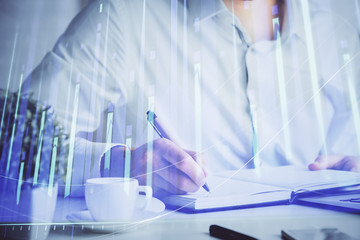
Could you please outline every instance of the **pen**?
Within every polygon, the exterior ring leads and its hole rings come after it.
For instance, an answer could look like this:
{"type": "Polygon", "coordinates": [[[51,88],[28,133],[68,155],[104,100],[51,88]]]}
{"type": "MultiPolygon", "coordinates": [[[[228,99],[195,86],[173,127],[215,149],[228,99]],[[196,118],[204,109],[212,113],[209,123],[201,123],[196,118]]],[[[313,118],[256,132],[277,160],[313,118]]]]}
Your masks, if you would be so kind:
{"type": "MultiPolygon", "coordinates": [[[[155,113],[149,110],[148,112],[147,110],[147,119],[150,124],[157,133],[161,138],[165,138],[171,141],[172,141],[172,139],[165,129],[162,126],[160,122],[159,122],[157,117],[155,113]]],[[[202,187],[208,192],[210,192],[210,190],[206,182],[202,187]]]]}
{"type": "Polygon", "coordinates": [[[231,230],[217,225],[211,225],[209,229],[210,235],[211,236],[221,239],[228,240],[257,240],[257,239],[247,235],[231,230]]]}

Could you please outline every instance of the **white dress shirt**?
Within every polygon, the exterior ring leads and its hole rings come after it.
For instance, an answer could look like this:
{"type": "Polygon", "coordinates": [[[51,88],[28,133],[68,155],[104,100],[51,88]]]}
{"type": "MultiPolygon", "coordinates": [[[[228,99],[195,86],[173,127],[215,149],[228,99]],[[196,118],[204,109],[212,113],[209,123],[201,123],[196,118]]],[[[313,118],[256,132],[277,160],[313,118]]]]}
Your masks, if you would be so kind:
{"type": "Polygon", "coordinates": [[[74,171],[69,175],[72,186],[81,186],[85,179],[99,175],[99,160],[101,155],[114,144],[126,144],[130,147],[137,147],[158,137],[146,120],[146,112],[150,109],[154,110],[178,144],[183,148],[203,152],[208,156],[210,171],[218,171],[263,165],[272,166],[291,164],[305,165],[313,161],[321,154],[339,154],[359,156],[360,145],[359,98],[359,44],[355,29],[345,21],[331,13],[322,11],[306,1],[288,1],[285,20],[279,38],[273,41],[261,41],[253,43],[238,19],[230,13],[221,0],[202,1],[198,0],[177,1],[159,0],[146,1],[138,0],[127,1],[123,0],[111,1],[92,1],[73,21],[54,47],[29,77],[24,86],[39,95],[41,100],[54,106],[59,120],[65,124],[75,148],[71,167],[74,171]]]}

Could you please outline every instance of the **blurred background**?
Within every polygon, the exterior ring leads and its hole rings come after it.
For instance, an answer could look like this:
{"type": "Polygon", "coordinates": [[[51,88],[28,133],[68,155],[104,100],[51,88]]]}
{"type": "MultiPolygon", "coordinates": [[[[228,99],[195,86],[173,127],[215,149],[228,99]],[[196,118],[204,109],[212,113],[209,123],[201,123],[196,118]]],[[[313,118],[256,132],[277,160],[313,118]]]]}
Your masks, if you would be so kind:
{"type": "Polygon", "coordinates": [[[0,0],[0,88],[6,88],[9,78],[10,80],[9,86],[12,91],[18,90],[20,77],[22,72],[26,77],[40,62],[46,53],[52,49],[57,39],[65,30],[67,26],[78,12],[87,4],[87,0],[0,0]]]}
{"type": "MultiPolygon", "coordinates": [[[[0,0],[0,84],[0,88],[6,88],[9,80],[9,87],[11,91],[15,91],[19,86],[20,74],[27,76],[39,63],[47,51],[51,50],[57,39],[64,31],[73,18],[90,0],[0,0]]],[[[360,32],[360,0],[345,0],[341,1],[337,0],[316,0],[317,4],[322,8],[330,10],[342,16],[346,19],[360,32]]]]}

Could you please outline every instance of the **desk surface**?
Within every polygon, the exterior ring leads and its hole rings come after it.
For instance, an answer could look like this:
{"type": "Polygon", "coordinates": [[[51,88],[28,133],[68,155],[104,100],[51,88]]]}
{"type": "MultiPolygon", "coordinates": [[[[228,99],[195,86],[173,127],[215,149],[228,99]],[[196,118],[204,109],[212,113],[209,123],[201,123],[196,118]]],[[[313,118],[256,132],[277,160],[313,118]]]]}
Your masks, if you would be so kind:
{"type": "Polygon", "coordinates": [[[353,237],[360,238],[360,215],[340,212],[296,205],[284,205],[267,207],[243,209],[219,212],[195,214],[186,214],[167,210],[161,214],[158,218],[136,224],[130,226],[128,230],[114,233],[104,234],[94,233],[84,230],[79,227],[74,231],[73,225],[65,225],[67,228],[62,228],[64,220],[67,214],[75,209],[84,209],[85,205],[84,201],[80,199],[74,199],[70,202],[62,200],[58,201],[58,210],[55,214],[55,221],[60,223],[56,231],[50,231],[48,239],[212,239],[207,232],[211,224],[216,224],[233,229],[260,239],[281,239],[280,234],[282,229],[320,228],[327,227],[335,227],[353,237]],[[72,206],[67,209],[66,206],[72,206]]]}

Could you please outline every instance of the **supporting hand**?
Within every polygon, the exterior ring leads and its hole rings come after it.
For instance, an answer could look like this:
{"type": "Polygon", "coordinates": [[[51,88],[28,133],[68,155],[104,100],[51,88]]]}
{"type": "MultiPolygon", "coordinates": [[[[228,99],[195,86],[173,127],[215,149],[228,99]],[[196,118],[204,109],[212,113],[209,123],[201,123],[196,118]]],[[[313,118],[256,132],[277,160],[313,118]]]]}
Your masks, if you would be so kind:
{"type": "Polygon", "coordinates": [[[342,170],[347,171],[360,172],[360,159],[356,157],[340,155],[329,155],[327,156],[320,156],[312,163],[308,166],[310,170],[316,170],[329,169],[342,170]]]}

